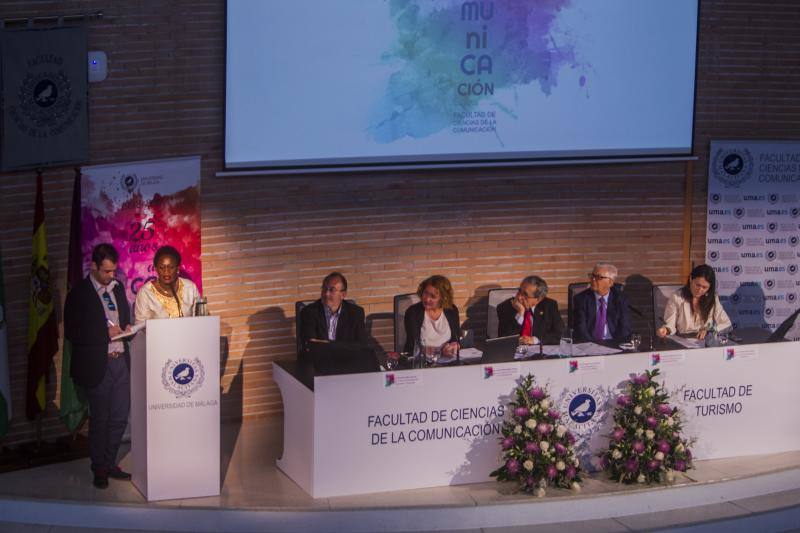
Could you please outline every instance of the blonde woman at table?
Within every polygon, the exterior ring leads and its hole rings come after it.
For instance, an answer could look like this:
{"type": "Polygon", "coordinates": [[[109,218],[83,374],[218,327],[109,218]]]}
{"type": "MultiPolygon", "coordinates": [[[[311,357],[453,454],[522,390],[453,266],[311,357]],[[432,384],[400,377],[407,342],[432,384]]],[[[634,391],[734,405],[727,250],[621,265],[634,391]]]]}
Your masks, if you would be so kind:
{"type": "Polygon", "coordinates": [[[704,339],[706,334],[713,325],[717,332],[730,328],[732,324],[721,304],[715,290],[716,283],[714,270],[707,265],[699,265],[692,270],[686,284],[670,296],[665,307],[664,319],[665,325],[659,328],[656,332],[659,337],[676,334],[704,339]]]}
{"type": "Polygon", "coordinates": [[[405,352],[414,353],[414,348],[418,343],[427,348],[441,349],[441,355],[445,358],[451,358],[457,355],[459,347],[459,315],[457,307],[453,303],[453,290],[450,282],[446,277],[439,275],[434,275],[421,282],[418,287],[417,294],[421,300],[407,309],[404,318],[404,323],[406,334],[405,352]]]}
{"type": "Polygon", "coordinates": [[[195,303],[199,297],[199,292],[196,285],[190,280],[178,277],[181,261],[181,257],[178,251],[172,246],[163,246],[156,251],[154,258],[154,266],[158,277],[142,285],[137,294],[135,302],[135,323],[139,324],[149,319],[186,317],[193,316],[195,303]]]}

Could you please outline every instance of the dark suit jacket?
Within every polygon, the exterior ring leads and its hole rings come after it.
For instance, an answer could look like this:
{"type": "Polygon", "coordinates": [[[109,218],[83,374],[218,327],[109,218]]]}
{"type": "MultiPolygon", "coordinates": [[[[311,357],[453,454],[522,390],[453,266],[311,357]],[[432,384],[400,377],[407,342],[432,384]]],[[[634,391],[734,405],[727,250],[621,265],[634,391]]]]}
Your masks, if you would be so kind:
{"type": "MultiPolygon", "coordinates": [[[[70,369],[71,376],[78,385],[88,388],[96,386],[103,379],[108,359],[108,345],[110,341],[103,305],[88,276],[67,294],[64,313],[64,335],[71,343],[73,348],[70,369]]],[[[130,310],[123,284],[117,283],[113,290],[119,315],[119,325],[123,330],[131,323],[130,310]]],[[[130,362],[128,344],[124,341],[126,362],[130,362]]]]}
{"type": "MultiPolygon", "coordinates": [[[[563,321],[559,311],[557,301],[545,297],[534,309],[532,325],[532,335],[536,337],[544,344],[559,344],[563,326],[563,321]]],[[[517,312],[512,305],[511,297],[497,306],[498,324],[498,336],[501,337],[521,334],[521,326],[516,319],[517,312]]]]}
{"type": "MultiPolygon", "coordinates": [[[[610,291],[606,313],[608,326],[612,341],[616,343],[625,342],[630,339],[631,329],[628,302],[627,298],[620,288],[615,286],[610,291]]],[[[592,334],[595,323],[597,311],[595,294],[590,288],[574,296],[573,306],[574,310],[573,322],[575,342],[595,341],[592,334]]]]}
{"type": "MultiPolygon", "coordinates": [[[[414,347],[420,338],[420,334],[424,319],[424,308],[422,302],[418,302],[407,309],[404,318],[404,324],[406,335],[406,339],[403,351],[412,354],[414,351],[414,347]]],[[[450,342],[458,341],[460,330],[459,313],[457,307],[453,306],[452,308],[443,310],[451,332],[450,342]]]]}
{"type": "MultiPolygon", "coordinates": [[[[365,314],[363,308],[347,301],[343,301],[336,329],[336,341],[353,342],[367,344],[367,336],[365,326],[365,314]]],[[[318,300],[301,309],[301,329],[300,334],[302,347],[305,347],[310,339],[328,340],[328,330],[322,301],[318,300]]]]}

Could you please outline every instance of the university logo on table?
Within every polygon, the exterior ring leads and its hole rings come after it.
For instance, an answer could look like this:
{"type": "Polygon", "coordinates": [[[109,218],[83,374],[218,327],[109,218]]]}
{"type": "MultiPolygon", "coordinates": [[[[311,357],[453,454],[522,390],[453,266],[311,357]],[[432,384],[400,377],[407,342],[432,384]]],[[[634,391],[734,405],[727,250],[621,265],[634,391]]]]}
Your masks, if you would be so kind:
{"type": "Polygon", "coordinates": [[[188,358],[180,358],[175,360],[167,359],[162,371],[162,384],[167,391],[173,394],[178,398],[188,398],[203,386],[205,376],[205,372],[202,363],[199,358],[190,359],[188,358]]]}
{"type": "Polygon", "coordinates": [[[716,152],[713,159],[712,170],[714,177],[724,184],[726,188],[737,188],[751,177],[753,166],[753,158],[748,149],[739,150],[737,149],[724,149],[720,148],[716,152]]]}

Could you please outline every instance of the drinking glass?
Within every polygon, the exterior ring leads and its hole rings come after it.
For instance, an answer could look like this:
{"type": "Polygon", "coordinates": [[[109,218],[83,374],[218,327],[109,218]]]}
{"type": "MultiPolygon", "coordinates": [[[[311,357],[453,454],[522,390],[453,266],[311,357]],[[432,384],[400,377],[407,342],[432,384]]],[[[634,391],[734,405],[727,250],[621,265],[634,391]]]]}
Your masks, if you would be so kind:
{"type": "Polygon", "coordinates": [[[723,333],[722,332],[718,334],[719,345],[723,346],[727,345],[727,344],[729,340],[729,335],[727,332],[723,333]]]}
{"type": "Polygon", "coordinates": [[[642,338],[641,334],[636,333],[632,333],[630,341],[634,351],[638,351],[639,347],[641,344],[642,338]]]}
{"type": "Polygon", "coordinates": [[[426,346],[424,349],[425,358],[425,362],[427,366],[435,366],[440,358],[442,354],[442,350],[441,346],[436,347],[434,346],[426,346]]]}
{"type": "Polygon", "coordinates": [[[562,333],[560,341],[559,350],[559,355],[562,357],[573,357],[573,332],[571,328],[566,328],[562,333]]]}
{"type": "Polygon", "coordinates": [[[386,366],[387,370],[395,370],[399,368],[400,364],[400,354],[397,352],[391,351],[393,352],[387,352],[386,366]]]}

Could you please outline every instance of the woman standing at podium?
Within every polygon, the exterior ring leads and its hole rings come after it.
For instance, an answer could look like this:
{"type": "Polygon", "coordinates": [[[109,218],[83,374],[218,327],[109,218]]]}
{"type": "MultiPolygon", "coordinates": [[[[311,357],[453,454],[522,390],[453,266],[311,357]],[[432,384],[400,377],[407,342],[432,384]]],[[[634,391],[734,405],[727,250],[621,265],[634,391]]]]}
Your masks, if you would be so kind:
{"type": "Polygon", "coordinates": [[[135,322],[138,324],[149,319],[166,318],[175,318],[193,316],[195,304],[199,297],[199,292],[196,285],[192,281],[178,276],[181,262],[180,253],[173,247],[168,245],[160,247],[156,252],[153,263],[157,276],[155,280],[149,281],[142,286],[137,294],[135,302],[135,322]]]}

